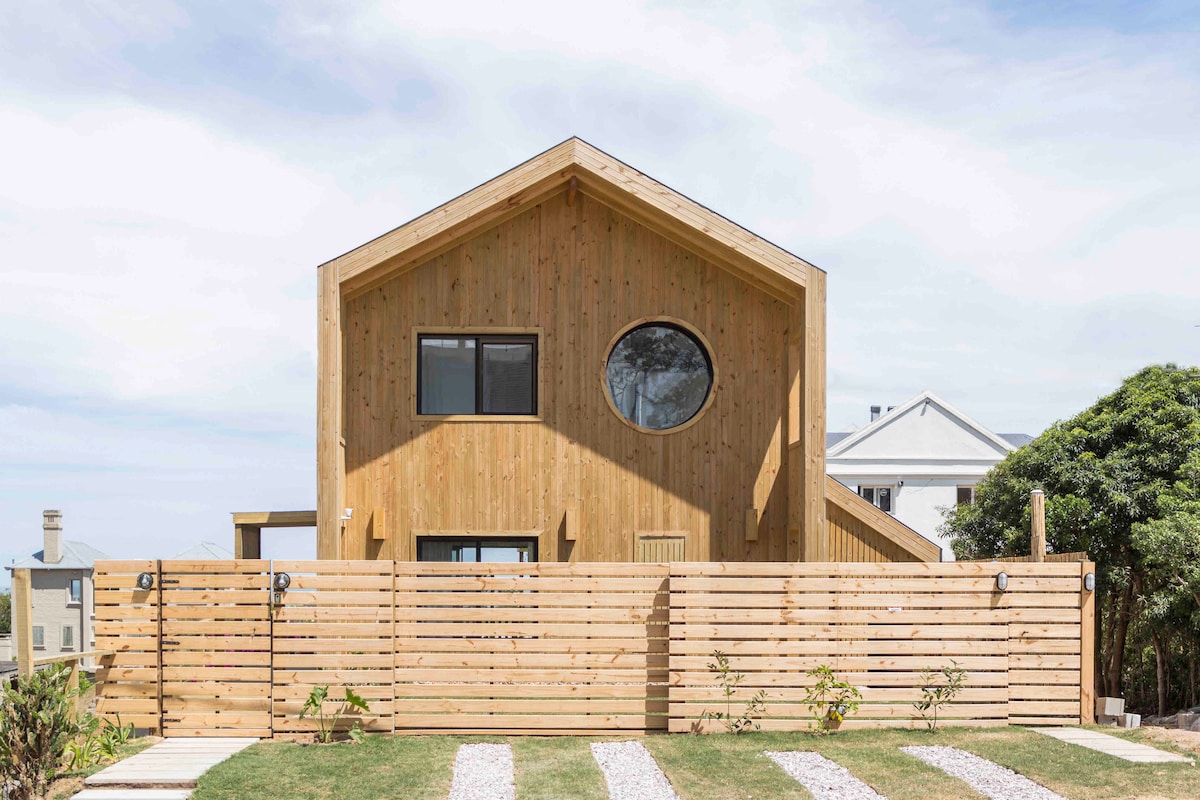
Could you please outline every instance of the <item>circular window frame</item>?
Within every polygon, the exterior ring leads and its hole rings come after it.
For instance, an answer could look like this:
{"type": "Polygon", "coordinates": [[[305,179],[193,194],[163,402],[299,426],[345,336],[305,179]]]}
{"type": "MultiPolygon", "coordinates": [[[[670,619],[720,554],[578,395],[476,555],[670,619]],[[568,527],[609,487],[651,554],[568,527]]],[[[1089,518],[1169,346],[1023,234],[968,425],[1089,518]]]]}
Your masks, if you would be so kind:
{"type": "Polygon", "coordinates": [[[655,316],[637,319],[621,328],[610,340],[604,351],[599,370],[602,394],[610,410],[619,421],[631,429],[645,434],[661,436],[676,434],[685,431],[700,421],[714,401],[719,383],[719,371],[715,358],[714,348],[708,338],[695,326],[679,318],[668,316],[655,316]],[[661,324],[679,329],[698,343],[703,351],[711,371],[711,381],[707,395],[700,407],[688,420],[676,426],[665,429],[653,429],[638,425],[626,417],[614,403],[607,379],[607,365],[616,346],[624,337],[637,328],[651,326],[656,324],[661,324]]]}

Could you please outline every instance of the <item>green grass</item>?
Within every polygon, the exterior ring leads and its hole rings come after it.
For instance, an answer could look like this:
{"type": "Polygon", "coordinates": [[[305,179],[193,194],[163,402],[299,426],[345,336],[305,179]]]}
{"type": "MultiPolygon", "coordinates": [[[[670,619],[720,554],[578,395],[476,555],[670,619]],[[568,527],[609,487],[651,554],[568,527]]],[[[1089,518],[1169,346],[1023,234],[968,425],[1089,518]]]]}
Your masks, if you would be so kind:
{"type": "MultiPolygon", "coordinates": [[[[901,746],[938,744],[959,747],[1014,769],[1072,800],[1151,798],[1177,800],[1196,797],[1197,769],[1189,764],[1136,765],[1019,728],[949,729],[931,735],[923,731],[844,731],[824,738],[801,733],[762,733],[698,736],[681,735],[641,737],[683,800],[789,800],[810,795],[762,753],[768,750],[815,750],[840,763],[891,800],[954,800],[979,797],[962,783],[899,751],[901,746]]],[[[391,797],[444,799],[448,793],[457,746],[468,741],[508,741],[513,745],[518,800],[603,800],[608,796],[603,778],[590,753],[590,739],[579,737],[379,737],[370,737],[365,744],[303,745],[281,742],[262,742],[216,767],[202,778],[193,800],[265,800],[286,797],[295,800],[362,800],[391,797]]],[[[1128,738],[1147,741],[1135,731],[1125,734],[1128,738]]],[[[1176,749],[1160,742],[1149,742],[1168,751],[1176,749]]]]}
{"type": "Polygon", "coordinates": [[[117,761],[123,760],[145,749],[160,740],[156,738],[147,738],[143,737],[131,740],[117,748],[117,755],[114,760],[82,769],[60,773],[51,787],[47,795],[47,800],[66,800],[81,790],[85,778],[109,766],[117,761]]]}

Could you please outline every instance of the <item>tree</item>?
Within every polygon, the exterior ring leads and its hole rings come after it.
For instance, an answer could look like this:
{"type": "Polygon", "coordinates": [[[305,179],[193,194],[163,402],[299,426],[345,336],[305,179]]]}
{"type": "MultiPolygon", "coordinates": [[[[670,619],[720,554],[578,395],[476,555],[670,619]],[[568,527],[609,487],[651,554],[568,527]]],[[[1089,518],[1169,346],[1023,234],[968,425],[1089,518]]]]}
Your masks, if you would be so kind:
{"type": "Polygon", "coordinates": [[[1157,552],[1169,538],[1178,551],[1189,547],[1184,533],[1192,518],[1180,485],[1194,485],[1200,468],[1200,371],[1169,364],[1144,368],[1109,395],[1071,419],[1058,422],[1031,443],[1013,452],[978,484],[974,504],[952,509],[942,530],[952,538],[952,546],[958,558],[986,558],[1029,553],[1030,536],[1028,492],[1037,487],[1046,491],[1046,538],[1053,552],[1086,551],[1096,561],[1101,598],[1103,689],[1109,695],[1122,695],[1125,656],[1130,622],[1138,613],[1151,612],[1161,634],[1175,637],[1182,609],[1162,592],[1178,592],[1180,576],[1166,576],[1157,552]]]}
{"type": "Polygon", "coordinates": [[[0,634],[7,634],[11,633],[11,595],[9,591],[0,592],[0,634]]]}

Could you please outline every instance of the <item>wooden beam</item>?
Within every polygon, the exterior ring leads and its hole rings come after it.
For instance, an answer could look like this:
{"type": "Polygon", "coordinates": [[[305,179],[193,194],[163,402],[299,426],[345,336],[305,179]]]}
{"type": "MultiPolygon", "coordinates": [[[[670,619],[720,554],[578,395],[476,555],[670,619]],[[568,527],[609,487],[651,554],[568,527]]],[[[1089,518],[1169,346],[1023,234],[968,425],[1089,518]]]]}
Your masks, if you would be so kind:
{"type": "Polygon", "coordinates": [[[573,542],[578,540],[578,511],[573,507],[568,507],[564,513],[564,540],[573,542]]]}
{"type": "Polygon", "coordinates": [[[322,559],[339,559],[341,547],[344,480],[344,463],[341,444],[342,430],[341,397],[343,392],[341,367],[342,363],[341,300],[338,284],[337,267],[331,263],[322,266],[318,272],[319,293],[318,310],[317,449],[317,558],[322,559]]]}
{"type": "Polygon", "coordinates": [[[386,539],[385,512],[383,508],[375,508],[371,513],[367,524],[368,538],[373,541],[382,541],[386,539]]]}
{"type": "Polygon", "coordinates": [[[749,542],[753,542],[758,540],[759,512],[756,507],[750,506],[745,509],[745,540],[749,542]]]}
{"type": "Polygon", "coordinates": [[[276,511],[254,512],[236,512],[232,514],[234,526],[244,525],[262,528],[283,527],[317,527],[317,511],[313,510],[307,511],[276,511]]]}
{"type": "Polygon", "coordinates": [[[1031,515],[1031,541],[1030,550],[1032,559],[1035,563],[1045,561],[1046,553],[1045,508],[1044,503],[1045,499],[1043,490],[1036,489],[1031,491],[1030,501],[1031,515]]]}
{"type": "Polygon", "coordinates": [[[239,559],[261,559],[261,527],[252,525],[236,525],[235,529],[234,544],[234,558],[239,559]]]}
{"type": "Polygon", "coordinates": [[[12,569],[12,609],[12,630],[16,640],[18,671],[18,676],[30,676],[34,669],[32,622],[32,585],[30,568],[12,569]]]}
{"type": "Polygon", "coordinates": [[[575,204],[576,196],[578,188],[578,176],[572,175],[568,183],[567,198],[566,198],[568,207],[573,207],[575,204]]]}
{"type": "Polygon", "coordinates": [[[803,445],[803,508],[804,560],[809,561],[828,561],[829,545],[825,518],[826,450],[826,275],[821,270],[811,269],[803,296],[804,331],[800,434],[803,445]]]}

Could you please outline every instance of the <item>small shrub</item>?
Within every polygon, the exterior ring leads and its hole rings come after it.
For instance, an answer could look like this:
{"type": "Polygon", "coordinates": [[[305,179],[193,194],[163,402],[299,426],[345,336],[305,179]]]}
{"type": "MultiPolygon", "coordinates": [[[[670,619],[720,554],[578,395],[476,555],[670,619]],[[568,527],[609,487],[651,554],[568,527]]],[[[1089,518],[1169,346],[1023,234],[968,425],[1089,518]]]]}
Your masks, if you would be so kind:
{"type": "Polygon", "coordinates": [[[75,706],[77,691],[69,687],[69,669],[60,665],[19,678],[15,687],[5,686],[0,693],[0,706],[4,707],[0,719],[0,793],[10,800],[32,800],[43,797],[62,764],[65,751],[71,742],[86,731],[77,715],[75,706]]]}
{"type": "Polygon", "coordinates": [[[827,734],[839,727],[845,717],[857,711],[861,698],[860,690],[845,681],[837,679],[833,670],[827,665],[821,665],[806,673],[816,681],[807,691],[805,699],[814,721],[810,726],[816,733],[827,734]]]}
{"type": "Polygon", "coordinates": [[[717,675],[717,681],[725,698],[725,712],[703,711],[699,720],[711,719],[722,721],[728,733],[738,734],[751,730],[762,730],[757,718],[766,715],[766,690],[759,690],[746,704],[740,716],[732,716],[732,698],[741,682],[746,678],[744,674],[733,670],[726,655],[718,650],[713,652],[714,661],[707,665],[708,669],[717,675]]]}
{"type": "Polygon", "coordinates": [[[940,709],[951,702],[961,689],[966,679],[967,671],[957,665],[956,661],[952,659],[950,665],[936,671],[928,667],[921,671],[921,699],[913,703],[914,708],[925,723],[929,732],[936,731],[940,709]]]}
{"type": "MultiPolygon", "coordinates": [[[[349,686],[345,690],[345,701],[332,713],[325,712],[325,703],[328,699],[330,685],[314,686],[300,714],[300,719],[310,716],[317,720],[318,727],[317,740],[323,743],[331,742],[340,722],[351,709],[357,709],[362,712],[369,712],[367,701],[358,695],[349,686]]],[[[356,719],[346,735],[355,742],[361,742],[365,735],[356,719]]]]}

